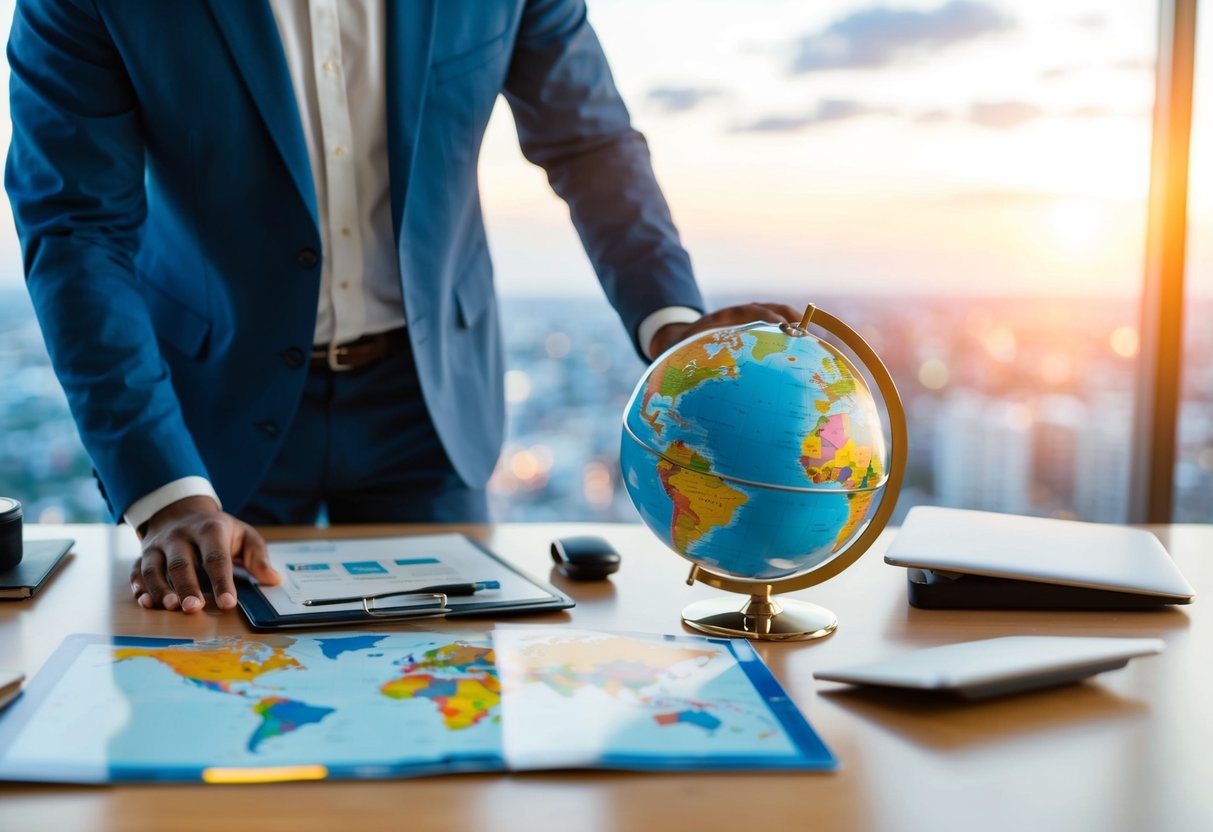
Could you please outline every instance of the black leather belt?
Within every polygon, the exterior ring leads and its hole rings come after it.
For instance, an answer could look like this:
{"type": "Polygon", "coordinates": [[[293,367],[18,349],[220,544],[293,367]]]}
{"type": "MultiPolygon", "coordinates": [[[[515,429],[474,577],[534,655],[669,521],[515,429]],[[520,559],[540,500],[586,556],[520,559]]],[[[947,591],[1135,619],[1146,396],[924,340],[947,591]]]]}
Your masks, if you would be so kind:
{"type": "Polygon", "coordinates": [[[336,373],[364,368],[375,364],[408,348],[409,342],[406,328],[401,327],[387,332],[367,335],[345,344],[314,345],[311,355],[311,366],[313,370],[326,369],[336,373]]]}

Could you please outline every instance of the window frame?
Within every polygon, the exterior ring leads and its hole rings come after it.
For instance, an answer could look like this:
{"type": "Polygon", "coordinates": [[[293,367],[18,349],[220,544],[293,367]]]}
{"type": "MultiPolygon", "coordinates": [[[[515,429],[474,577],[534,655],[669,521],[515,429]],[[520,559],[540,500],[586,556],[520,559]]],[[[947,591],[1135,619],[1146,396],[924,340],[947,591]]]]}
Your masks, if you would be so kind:
{"type": "Polygon", "coordinates": [[[1136,523],[1168,523],[1172,521],[1177,432],[1181,384],[1189,158],[1193,97],[1197,0],[1160,0],[1155,104],[1153,112],[1152,143],[1140,333],[1139,364],[1134,410],[1134,434],[1142,440],[1131,444],[1128,521],[1136,523]]]}

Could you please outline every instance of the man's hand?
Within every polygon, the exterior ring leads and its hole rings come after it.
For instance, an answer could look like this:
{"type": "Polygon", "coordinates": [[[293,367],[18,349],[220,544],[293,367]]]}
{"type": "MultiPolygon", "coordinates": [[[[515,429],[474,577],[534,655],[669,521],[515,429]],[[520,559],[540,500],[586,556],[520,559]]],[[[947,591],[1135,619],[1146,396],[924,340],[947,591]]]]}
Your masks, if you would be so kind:
{"type": "Polygon", "coordinates": [[[765,321],[773,323],[795,323],[800,321],[803,310],[799,311],[785,304],[773,303],[751,303],[723,308],[705,315],[691,323],[671,323],[661,328],[655,333],[649,346],[649,355],[654,358],[665,352],[669,347],[690,336],[711,329],[748,324],[757,321],[765,321]]]}
{"type": "Polygon", "coordinates": [[[131,588],[137,603],[148,609],[161,608],[191,613],[204,609],[205,603],[196,566],[200,563],[209,579],[218,607],[223,611],[237,604],[232,569],[233,562],[240,564],[261,583],[272,585],[280,582],[280,575],[271,567],[264,539],[250,526],[223,512],[210,497],[192,496],[175,502],[153,515],[142,532],[142,553],[131,568],[131,588]]]}

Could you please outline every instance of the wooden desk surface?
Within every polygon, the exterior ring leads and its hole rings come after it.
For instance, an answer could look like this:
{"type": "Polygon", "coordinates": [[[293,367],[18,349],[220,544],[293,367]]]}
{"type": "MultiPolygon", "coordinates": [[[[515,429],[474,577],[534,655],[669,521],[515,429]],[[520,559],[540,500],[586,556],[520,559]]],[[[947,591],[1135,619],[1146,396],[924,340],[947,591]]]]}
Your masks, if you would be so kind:
{"type": "MultiPolygon", "coordinates": [[[[1213,586],[1213,526],[1173,526],[1156,530],[1198,593],[1196,605],[1154,612],[1034,613],[921,611],[906,605],[904,572],[881,562],[886,536],[848,572],[799,596],[833,608],[841,622],[836,634],[815,643],[759,645],[760,652],[842,764],[834,774],[711,774],[549,773],[445,776],[402,781],[228,786],[65,787],[0,784],[0,829],[9,832],[32,830],[327,830],[426,829],[459,830],[832,829],[969,829],[1146,830],[1213,829],[1213,617],[1207,607],[1213,586]],[[975,704],[852,692],[811,678],[814,669],[874,659],[913,648],[1012,634],[1136,636],[1163,638],[1167,651],[1081,684],[975,704]]],[[[0,604],[0,665],[34,674],[66,634],[79,632],[202,638],[248,632],[239,614],[146,612],[132,603],[126,577],[137,546],[129,530],[100,526],[31,528],[29,536],[77,538],[76,554],[39,597],[30,602],[0,604]]],[[[638,525],[506,525],[468,530],[532,575],[549,577],[548,542],[555,534],[594,533],[608,536],[625,556],[622,570],[608,584],[578,585],[551,578],[578,600],[574,611],[515,620],[634,631],[681,632],[679,612],[684,603],[718,594],[707,587],[685,587],[686,566],[638,525]]],[[[454,622],[429,626],[449,630],[485,629],[486,623],[454,622]]],[[[360,534],[435,530],[367,527],[360,534]]]]}

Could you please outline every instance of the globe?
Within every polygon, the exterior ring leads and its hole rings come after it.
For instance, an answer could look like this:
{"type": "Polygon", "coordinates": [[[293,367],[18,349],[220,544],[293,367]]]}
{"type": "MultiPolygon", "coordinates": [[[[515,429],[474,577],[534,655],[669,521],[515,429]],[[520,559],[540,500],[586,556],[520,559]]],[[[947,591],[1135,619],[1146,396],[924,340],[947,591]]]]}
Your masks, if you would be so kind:
{"type": "Polygon", "coordinates": [[[837,348],[800,327],[758,323],[706,332],[676,345],[652,364],[638,383],[624,414],[620,462],[626,489],[644,523],[669,547],[695,564],[727,577],[757,581],[777,581],[809,570],[840,553],[861,531],[889,477],[889,455],[877,402],[856,367],[837,348]]]}

